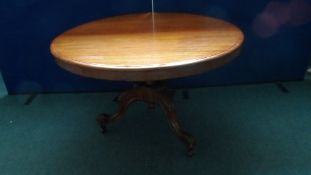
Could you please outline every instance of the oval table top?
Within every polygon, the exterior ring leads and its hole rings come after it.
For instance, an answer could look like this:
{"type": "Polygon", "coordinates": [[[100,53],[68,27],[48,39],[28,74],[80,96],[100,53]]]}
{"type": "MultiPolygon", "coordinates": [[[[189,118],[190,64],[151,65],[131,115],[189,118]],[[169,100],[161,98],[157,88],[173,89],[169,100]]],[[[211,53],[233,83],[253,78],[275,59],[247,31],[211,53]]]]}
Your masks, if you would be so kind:
{"type": "Polygon", "coordinates": [[[168,79],[182,77],[202,73],[211,69],[224,65],[237,55],[244,40],[244,36],[240,29],[234,25],[224,21],[210,17],[191,14],[179,13],[155,13],[154,16],[150,13],[135,14],[111,17],[84,24],[67,31],[55,38],[50,47],[52,53],[56,58],[57,63],[66,70],[84,76],[101,79],[131,81],[151,81],[168,79]]]}

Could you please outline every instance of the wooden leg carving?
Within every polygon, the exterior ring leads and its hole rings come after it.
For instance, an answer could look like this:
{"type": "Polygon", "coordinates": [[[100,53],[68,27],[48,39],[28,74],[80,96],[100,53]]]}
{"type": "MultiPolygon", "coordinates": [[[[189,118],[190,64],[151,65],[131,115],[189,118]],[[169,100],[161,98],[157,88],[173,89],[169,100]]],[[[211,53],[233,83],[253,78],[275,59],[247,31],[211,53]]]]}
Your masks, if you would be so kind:
{"type": "Polygon", "coordinates": [[[193,137],[188,133],[182,129],[181,125],[177,117],[177,115],[173,104],[169,98],[161,95],[160,98],[160,102],[167,115],[168,121],[173,131],[180,140],[187,146],[188,156],[193,156],[194,152],[195,141],[193,137]]]}
{"type": "Polygon", "coordinates": [[[173,131],[176,135],[182,142],[186,144],[188,151],[188,155],[191,156],[193,155],[193,150],[195,145],[195,141],[193,137],[188,133],[182,129],[179,121],[177,117],[175,109],[173,104],[172,99],[174,95],[174,91],[161,87],[142,86],[127,91],[118,97],[118,107],[117,112],[112,115],[102,114],[97,118],[97,121],[103,129],[103,133],[106,132],[106,124],[117,121],[123,117],[128,108],[130,104],[136,101],[142,101],[146,103],[150,108],[154,108],[157,104],[162,106],[165,111],[170,125],[173,131]]]}
{"type": "Polygon", "coordinates": [[[125,92],[125,93],[118,97],[118,107],[117,112],[112,115],[109,115],[104,113],[99,115],[99,116],[97,119],[97,121],[100,125],[102,129],[103,134],[104,133],[107,131],[106,128],[106,124],[117,121],[118,120],[122,118],[127,110],[129,105],[137,100],[137,99],[134,92],[134,94],[132,93],[125,92]]]}
{"type": "Polygon", "coordinates": [[[109,115],[104,113],[100,115],[97,119],[97,121],[100,125],[104,134],[107,130],[106,129],[106,124],[108,124],[112,122],[114,122],[122,118],[126,112],[130,104],[136,101],[143,101],[149,104],[149,106],[154,106],[155,104],[155,99],[153,96],[153,90],[150,88],[142,87],[140,87],[129,90],[117,97],[118,107],[117,112],[111,115],[109,115]]]}

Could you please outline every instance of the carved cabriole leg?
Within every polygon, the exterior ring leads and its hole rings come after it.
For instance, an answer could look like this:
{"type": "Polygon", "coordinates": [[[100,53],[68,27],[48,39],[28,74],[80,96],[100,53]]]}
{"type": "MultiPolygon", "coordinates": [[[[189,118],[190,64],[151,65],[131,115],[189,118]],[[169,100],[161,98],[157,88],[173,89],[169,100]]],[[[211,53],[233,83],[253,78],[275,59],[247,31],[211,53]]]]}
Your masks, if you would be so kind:
{"type": "Polygon", "coordinates": [[[105,114],[105,113],[100,115],[97,119],[97,121],[101,126],[103,130],[103,133],[107,132],[106,131],[106,124],[117,121],[118,120],[122,118],[127,110],[130,104],[136,101],[143,101],[149,104],[150,105],[155,105],[155,99],[153,96],[152,89],[144,87],[139,87],[127,91],[117,97],[118,99],[118,107],[117,111],[113,114],[111,115],[105,114]]]}
{"type": "Polygon", "coordinates": [[[104,134],[106,131],[106,124],[117,121],[118,120],[122,118],[127,110],[130,104],[136,101],[137,101],[137,97],[136,93],[129,93],[133,91],[134,90],[130,90],[118,96],[118,107],[117,112],[116,112],[112,115],[105,114],[100,114],[97,119],[97,121],[100,125],[104,134]]]}
{"type": "Polygon", "coordinates": [[[174,91],[161,87],[150,87],[142,86],[127,91],[118,97],[118,107],[117,112],[112,115],[102,114],[97,118],[97,122],[102,126],[103,132],[106,132],[106,124],[117,121],[123,117],[128,108],[130,104],[136,101],[142,101],[146,103],[149,107],[153,107],[158,104],[162,106],[167,115],[168,121],[173,131],[176,135],[182,142],[186,144],[188,151],[188,155],[191,156],[193,155],[193,149],[195,145],[195,141],[191,135],[183,130],[177,117],[175,109],[171,99],[172,99],[174,95],[174,91]]]}
{"type": "Polygon", "coordinates": [[[170,98],[161,94],[159,94],[159,101],[161,105],[165,111],[168,119],[169,125],[170,123],[171,128],[176,135],[187,147],[188,155],[191,156],[193,155],[193,150],[195,145],[195,141],[192,135],[191,135],[182,129],[181,125],[177,117],[176,111],[172,102],[170,98]]]}

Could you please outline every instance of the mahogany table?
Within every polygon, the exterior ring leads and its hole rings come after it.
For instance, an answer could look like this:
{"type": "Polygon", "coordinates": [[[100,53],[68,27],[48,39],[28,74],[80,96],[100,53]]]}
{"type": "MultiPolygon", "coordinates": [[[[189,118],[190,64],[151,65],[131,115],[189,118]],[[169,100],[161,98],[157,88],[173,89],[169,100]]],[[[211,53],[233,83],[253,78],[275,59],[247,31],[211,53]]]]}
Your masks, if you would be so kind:
{"type": "Polygon", "coordinates": [[[173,92],[160,84],[165,80],[199,74],[226,64],[238,54],[244,39],[244,36],[240,29],[234,25],[224,21],[210,17],[191,14],[179,13],[145,13],[143,14],[134,14],[107,18],[82,25],[65,32],[56,38],[52,43],[50,48],[52,53],[55,57],[58,64],[63,68],[78,75],[100,79],[123,81],[139,82],[140,86],[131,89],[121,94],[118,98],[119,106],[117,112],[112,115],[102,114],[96,120],[106,132],[106,124],[113,122],[121,118],[125,113],[129,105],[136,101],[142,101],[151,106],[160,105],[166,112],[171,128],[180,140],[186,144],[189,156],[193,154],[193,149],[195,145],[195,141],[192,136],[181,128],[180,123],[177,118],[175,109],[172,100],[173,92]]]}

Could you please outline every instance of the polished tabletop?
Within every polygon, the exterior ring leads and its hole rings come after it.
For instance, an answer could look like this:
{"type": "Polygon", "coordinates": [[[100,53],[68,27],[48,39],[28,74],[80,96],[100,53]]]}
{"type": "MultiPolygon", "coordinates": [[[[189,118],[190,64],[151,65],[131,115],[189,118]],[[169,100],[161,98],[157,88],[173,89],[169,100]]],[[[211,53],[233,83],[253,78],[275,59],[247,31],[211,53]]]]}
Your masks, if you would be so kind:
{"type": "Polygon", "coordinates": [[[104,18],[78,26],[65,32],[54,39],[50,48],[52,53],[55,57],[58,64],[65,69],[69,71],[83,76],[111,80],[136,81],[151,81],[168,79],[188,76],[198,74],[223,65],[227,63],[235,57],[239,52],[244,39],[244,35],[239,28],[229,22],[209,17],[192,14],[180,13],[145,13],[141,14],[134,14],[104,18]]]}

